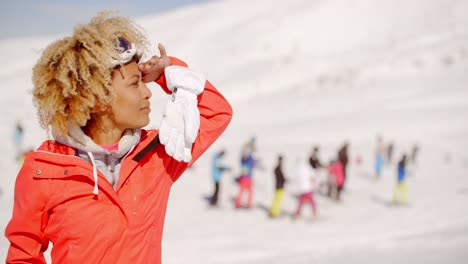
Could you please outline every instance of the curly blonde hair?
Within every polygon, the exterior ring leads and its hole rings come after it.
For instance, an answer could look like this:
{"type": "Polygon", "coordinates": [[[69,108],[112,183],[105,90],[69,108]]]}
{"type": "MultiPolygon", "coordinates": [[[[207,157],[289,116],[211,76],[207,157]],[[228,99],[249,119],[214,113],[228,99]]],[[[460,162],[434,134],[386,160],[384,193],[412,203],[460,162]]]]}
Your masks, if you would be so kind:
{"type": "Polygon", "coordinates": [[[100,106],[107,106],[115,96],[110,86],[112,74],[115,67],[114,61],[119,59],[119,55],[115,48],[118,37],[123,37],[136,45],[140,51],[146,50],[148,42],[142,29],[132,21],[124,17],[110,16],[110,11],[101,12],[88,24],[75,26],[73,35],[51,43],[44,51],[33,69],[33,101],[37,109],[40,125],[48,131],[51,127],[54,132],[60,135],[67,135],[71,127],[84,127],[91,118],[91,114],[97,112],[100,106]]]}

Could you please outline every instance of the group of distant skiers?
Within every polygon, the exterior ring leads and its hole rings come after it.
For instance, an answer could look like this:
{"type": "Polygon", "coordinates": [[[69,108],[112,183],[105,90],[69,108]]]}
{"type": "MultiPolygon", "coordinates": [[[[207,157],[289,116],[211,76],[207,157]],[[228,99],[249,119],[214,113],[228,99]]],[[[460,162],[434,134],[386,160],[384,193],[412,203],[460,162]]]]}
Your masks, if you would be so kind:
{"type": "MultiPolygon", "coordinates": [[[[294,220],[299,217],[303,207],[307,204],[311,205],[313,217],[317,215],[317,207],[314,196],[314,191],[318,185],[317,180],[317,171],[324,169],[328,174],[328,195],[335,198],[336,200],[340,200],[340,194],[345,183],[346,175],[346,167],[348,163],[348,143],[345,143],[338,152],[337,158],[325,166],[320,162],[319,155],[319,148],[315,146],[308,160],[297,160],[295,165],[294,176],[294,180],[296,184],[297,207],[293,215],[294,220]]],[[[255,156],[256,147],[254,136],[242,147],[241,153],[240,170],[240,175],[236,178],[239,188],[234,204],[236,208],[252,208],[253,198],[253,191],[252,174],[254,169],[262,167],[259,161],[255,156]]],[[[269,217],[278,217],[281,213],[281,204],[283,200],[285,183],[287,182],[283,169],[283,157],[280,153],[277,158],[277,162],[274,170],[275,180],[275,191],[272,203],[269,212],[269,217]]],[[[214,190],[209,200],[211,206],[217,206],[220,186],[220,180],[222,173],[231,169],[223,163],[222,159],[225,154],[225,150],[221,150],[214,155],[212,162],[212,174],[214,185],[214,190]]]]}
{"type": "MultiPolygon", "coordinates": [[[[397,164],[397,183],[393,193],[392,199],[392,203],[401,204],[407,203],[408,199],[408,191],[406,183],[407,173],[407,167],[409,163],[416,164],[417,158],[419,151],[419,146],[416,144],[414,144],[409,154],[403,153],[397,164]]],[[[392,142],[385,144],[380,134],[377,138],[377,142],[375,154],[375,179],[378,180],[382,177],[382,171],[385,164],[389,164],[392,162],[393,152],[394,147],[392,142]]]]}
{"type": "MultiPolygon", "coordinates": [[[[298,159],[294,167],[293,178],[296,188],[297,206],[292,216],[294,220],[301,215],[302,208],[306,205],[310,205],[312,209],[312,217],[317,217],[317,204],[314,197],[315,190],[320,190],[328,197],[339,202],[342,198],[342,192],[346,183],[349,158],[348,150],[350,145],[346,141],[339,149],[335,158],[326,163],[322,163],[320,159],[319,146],[314,146],[308,160],[302,160],[298,159]],[[325,182],[318,183],[318,174],[325,173],[325,182]]],[[[234,204],[235,208],[252,208],[253,198],[253,185],[252,174],[255,168],[262,167],[259,161],[255,156],[256,146],[255,137],[252,137],[242,148],[241,153],[240,168],[240,173],[236,180],[239,187],[238,192],[234,200],[234,204]]],[[[272,202],[267,215],[274,218],[281,214],[281,206],[285,192],[284,189],[285,185],[288,180],[285,176],[283,167],[284,159],[283,155],[279,154],[274,169],[275,190],[272,202]]],[[[416,144],[409,155],[403,154],[397,165],[397,183],[393,195],[392,201],[396,203],[407,203],[406,169],[408,160],[415,161],[419,148],[416,144]]],[[[222,173],[232,169],[223,163],[222,159],[225,154],[225,150],[222,150],[214,155],[212,162],[212,173],[214,185],[214,190],[209,200],[211,206],[218,206],[220,182],[222,173]]],[[[393,142],[385,145],[380,135],[377,139],[377,145],[375,155],[375,179],[379,179],[382,175],[382,169],[384,165],[390,163],[393,155],[393,142]]]]}

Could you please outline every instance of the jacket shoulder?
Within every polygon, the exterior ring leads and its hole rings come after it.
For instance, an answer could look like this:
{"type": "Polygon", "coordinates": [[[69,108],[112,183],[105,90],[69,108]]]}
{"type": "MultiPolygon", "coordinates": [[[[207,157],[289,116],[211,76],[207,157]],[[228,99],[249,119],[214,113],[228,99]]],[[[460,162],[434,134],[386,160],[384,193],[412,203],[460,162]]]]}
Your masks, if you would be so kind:
{"type": "Polygon", "coordinates": [[[74,155],[76,151],[75,149],[69,146],[64,145],[54,140],[47,140],[42,143],[37,150],[42,151],[51,152],[59,154],[68,155],[74,155]]]}

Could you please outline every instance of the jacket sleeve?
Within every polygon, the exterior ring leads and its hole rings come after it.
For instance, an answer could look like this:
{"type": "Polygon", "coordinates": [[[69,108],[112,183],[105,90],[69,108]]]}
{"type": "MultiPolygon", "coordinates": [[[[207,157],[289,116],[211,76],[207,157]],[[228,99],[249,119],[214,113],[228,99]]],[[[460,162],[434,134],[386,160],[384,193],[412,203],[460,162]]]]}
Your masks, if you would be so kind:
{"type": "MultiPolygon", "coordinates": [[[[192,147],[192,159],[190,163],[178,162],[170,157],[165,158],[164,163],[173,181],[177,180],[187,167],[191,166],[215,141],[224,131],[230,122],[233,114],[231,106],[219,91],[207,80],[204,89],[204,90],[198,97],[198,107],[200,114],[200,127],[198,135],[192,147]]],[[[170,92],[167,87],[164,73],[155,81],[161,86],[165,92],[169,94],[170,92]]],[[[187,67],[187,64],[177,58],[171,57],[171,61],[172,65],[182,66],[187,67]]]]}
{"type": "Polygon", "coordinates": [[[11,243],[7,255],[6,263],[46,263],[43,254],[47,249],[48,245],[48,241],[45,236],[43,231],[48,221],[48,214],[45,208],[46,200],[46,196],[41,184],[34,180],[31,174],[32,171],[28,165],[28,160],[26,160],[24,165],[17,176],[15,187],[14,204],[13,215],[5,231],[5,235],[11,243]]]}

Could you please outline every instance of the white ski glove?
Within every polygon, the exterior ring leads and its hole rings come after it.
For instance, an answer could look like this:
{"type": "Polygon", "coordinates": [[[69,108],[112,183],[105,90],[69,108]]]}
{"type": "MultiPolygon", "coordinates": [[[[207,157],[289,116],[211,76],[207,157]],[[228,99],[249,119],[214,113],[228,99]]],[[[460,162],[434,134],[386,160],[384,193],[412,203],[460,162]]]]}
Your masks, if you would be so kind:
{"type": "Polygon", "coordinates": [[[166,153],[178,161],[189,162],[192,158],[191,153],[192,145],[197,136],[200,124],[200,114],[197,105],[198,104],[197,97],[203,90],[205,85],[206,80],[203,75],[192,71],[186,67],[174,66],[170,66],[165,68],[166,83],[169,90],[173,92],[166,106],[161,124],[159,133],[160,141],[165,147],[166,153]]]}

